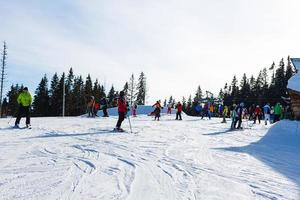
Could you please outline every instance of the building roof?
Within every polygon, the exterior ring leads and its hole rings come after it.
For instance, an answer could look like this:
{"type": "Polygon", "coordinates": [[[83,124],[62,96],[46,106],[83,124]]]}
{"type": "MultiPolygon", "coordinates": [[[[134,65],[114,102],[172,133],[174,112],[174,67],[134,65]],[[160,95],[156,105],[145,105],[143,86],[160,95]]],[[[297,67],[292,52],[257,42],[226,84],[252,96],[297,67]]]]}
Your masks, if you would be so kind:
{"type": "Polygon", "coordinates": [[[297,70],[298,71],[297,74],[296,74],[291,78],[290,79],[288,82],[288,86],[287,86],[288,88],[296,91],[300,91],[300,58],[293,58],[291,59],[294,66],[297,70]]]}

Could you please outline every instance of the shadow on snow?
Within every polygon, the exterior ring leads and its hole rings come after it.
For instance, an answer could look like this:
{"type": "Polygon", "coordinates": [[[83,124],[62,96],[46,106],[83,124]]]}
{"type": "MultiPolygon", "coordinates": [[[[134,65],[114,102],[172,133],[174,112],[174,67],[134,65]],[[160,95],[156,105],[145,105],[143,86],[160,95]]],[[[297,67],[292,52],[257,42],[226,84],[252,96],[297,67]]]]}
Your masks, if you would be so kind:
{"type": "MultiPolygon", "coordinates": [[[[298,185],[300,191],[300,175],[299,171],[300,167],[300,122],[290,121],[284,120],[286,121],[281,121],[271,127],[266,134],[262,139],[256,142],[250,144],[246,146],[240,147],[216,148],[216,149],[229,151],[242,153],[246,153],[258,159],[269,166],[273,169],[286,177],[291,180],[298,185]]],[[[222,134],[222,132],[210,134],[213,135],[222,134]]]]}

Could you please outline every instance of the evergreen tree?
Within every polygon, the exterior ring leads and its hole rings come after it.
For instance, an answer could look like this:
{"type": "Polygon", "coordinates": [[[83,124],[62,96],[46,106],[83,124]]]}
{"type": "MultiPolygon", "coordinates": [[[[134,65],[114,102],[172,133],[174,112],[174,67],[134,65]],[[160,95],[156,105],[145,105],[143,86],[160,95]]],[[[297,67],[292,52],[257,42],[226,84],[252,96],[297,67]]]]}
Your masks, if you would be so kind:
{"type": "Polygon", "coordinates": [[[84,91],[85,89],[85,93],[86,101],[89,101],[90,97],[93,96],[93,87],[92,80],[90,75],[89,73],[86,79],[85,86],[84,91]]]}
{"type": "Polygon", "coordinates": [[[202,92],[200,85],[199,85],[196,91],[195,97],[194,97],[193,101],[193,105],[200,104],[198,103],[202,102],[203,95],[202,92]]]}
{"type": "Polygon", "coordinates": [[[231,84],[231,97],[233,102],[238,103],[239,103],[238,100],[239,89],[237,85],[238,81],[236,77],[237,76],[234,76],[231,84]]]}
{"type": "Polygon", "coordinates": [[[239,102],[243,102],[247,105],[251,104],[250,103],[250,86],[249,82],[245,73],[244,73],[240,84],[239,99],[238,97],[239,101],[239,102]]]}
{"type": "Polygon", "coordinates": [[[73,70],[74,69],[70,68],[67,77],[65,87],[65,115],[67,116],[71,116],[75,115],[75,98],[73,93],[74,87],[74,75],[73,70]]]}
{"type": "Polygon", "coordinates": [[[186,114],[187,110],[187,103],[185,97],[182,98],[182,102],[183,112],[185,112],[186,114]]]}
{"type": "Polygon", "coordinates": [[[48,80],[45,74],[44,76],[40,82],[38,88],[36,89],[34,98],[33,103],[33,115],[38,116],[49,116],[50,106],[49,100],[48,81],[48,80]]]}
{"type": "Polygon", "coordinates": [[[117,94],[115,90],[113,84],[109,92],[107,98],[108,96],[108,103],[109,107],[114,107],[116,106],[116,102],[117,94]]]}
{"type": "Polygon", "coordinates": [[[57,73],[55,73],[52,78],[49,92],[50,100],[50,115],[53,116],[58,116],[60,112],[59,112],[58,108],[61,107],[57,104],[59,104],[59,100],[61,97],[59,93],[59,81],[57,73]]]}
{"type": "Polygon", "coordinates": [[[192,113],[192,99],[191,95],[190,95],[187,102],[186,109],[186,113],[189,115],[193,114],[192,113]]]}
{"type": "Polygon", "coordinates": [[[128,93],[127,97],[128,96],[129,105],[132,105],[134,102],[136,98],[136,85],[134,75],[132,74],[129,81],[128,93]]]}
{"type": "Polygon", "coordinates": [[[146,84],[146,78],[144,73],[142,71],[139,77],[137,86],[136,103],[139,105],[145,105],[146,95],[146,89],[147,91],[146,84]]]}
{"type": "Polygon", "coordinates": [[[123,88],[124,93],[127,100],[131,99],[130,98],[128,94],[129,90],[128,92],[129,87],[128,82],[126,82],[123,88]]]}
{"type": "Polygon", "coordinates": [[[23,85],[19,86],[17,83],[15,86],[13,84],[7,94],[8,100],[8,114],[14,116],[16,116],[18,108],[19,108],[19,106],[17,102],[17,98],[21,91],[22,91],[23,87],[23,85]]]}
{"type": "Polygon", "coordinates": [[[85,97],[84,82],[82,78],[82,76],[79,76],[74,79],[74,86],[73,90],[74,102],[74,111],[73,109],[71,115],[81,115],[85,113],[86,113],[86,104],[85,97]]]}

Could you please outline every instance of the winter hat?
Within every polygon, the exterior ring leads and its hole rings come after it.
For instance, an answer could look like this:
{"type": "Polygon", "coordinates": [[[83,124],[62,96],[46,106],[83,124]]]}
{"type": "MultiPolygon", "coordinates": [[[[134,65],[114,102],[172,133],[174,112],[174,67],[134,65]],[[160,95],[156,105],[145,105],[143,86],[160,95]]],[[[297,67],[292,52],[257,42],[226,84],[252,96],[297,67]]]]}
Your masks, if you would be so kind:
{"type": "Polygon", "coordinates": [[[28,88],[26,87],[23,88],[24,91],[28,91],[28,88]]]}
{"type": "Polygon", "coordinates": [[[124,96],[125,92],[124,94],[124,91],[121,91],[120,94],[120,96],[124,96]]]}

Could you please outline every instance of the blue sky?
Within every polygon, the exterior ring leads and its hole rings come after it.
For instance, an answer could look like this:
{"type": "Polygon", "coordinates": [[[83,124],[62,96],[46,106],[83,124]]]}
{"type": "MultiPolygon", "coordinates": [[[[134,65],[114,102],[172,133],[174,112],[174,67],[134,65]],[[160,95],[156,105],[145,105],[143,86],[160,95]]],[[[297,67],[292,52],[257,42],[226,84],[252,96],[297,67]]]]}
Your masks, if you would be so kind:
{"type": "Polygon", "coordinates": [[[206,1],[202,0],[158,0],[148,1],[126,0],[119,1],[113,0],[108,1],[98,0],[66,0],[52,1],[30,0],[23,1],[11,0],[7,1],[1,0],[0,5],[0,17],[1,21],[0,40],[5,40],[8,45],[8,79],[6,89],[13,83],[20,83],[29,86],[33,92],[44,73],[50,78],[54,72],[62,73],[72,67],[76,73],[85,76],[90,73],[94,79],[97,78],[109,88],[113,83],[117,89],[121,89],[132,73],[138,75],[142,70],[146,73],[148,80],[148,97],[149,104],[156,99],[164,99],[172,94],[177,98],[194,94],[198,85],[207,90],[217,93],[226,82],[231,81],[233,74],[241,77],[244,72],[248,74],[255,74],[264,67],[269,67],[273,60],[279,62],[280,58],[289,55],[293,57],[299,57],[300,51],[300,45],[294,44],[299,41],[300,31],[299,21],[300,17],[298,10],[300,3],[296,0],[229,0],[225,1],[217,0],[206,1]]]}

